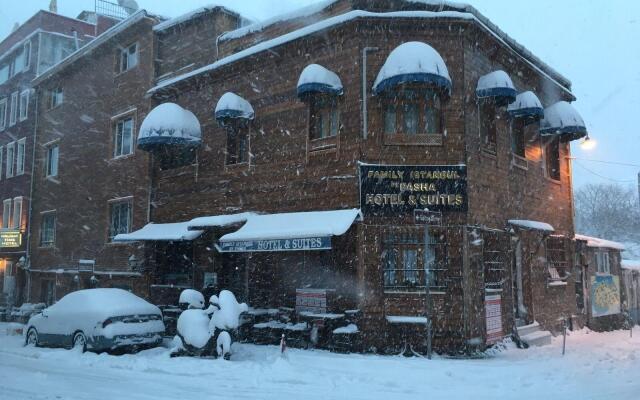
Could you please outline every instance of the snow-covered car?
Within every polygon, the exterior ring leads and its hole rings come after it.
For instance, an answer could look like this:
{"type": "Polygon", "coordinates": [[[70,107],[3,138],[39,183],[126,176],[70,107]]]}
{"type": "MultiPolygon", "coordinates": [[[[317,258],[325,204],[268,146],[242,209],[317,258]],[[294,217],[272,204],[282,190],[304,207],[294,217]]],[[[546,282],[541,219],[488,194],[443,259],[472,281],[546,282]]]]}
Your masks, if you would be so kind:
{"type": "Polygon", "coordinates": [[[112,288],[78,290],[65,296],[56,303],[30,318],[24,331],[26,345],[55,347],[78,348],[84,350],[100,351],[130,348],[154,347],[161,343],[165,327],[160,309],[128,291],[112,288]]]}

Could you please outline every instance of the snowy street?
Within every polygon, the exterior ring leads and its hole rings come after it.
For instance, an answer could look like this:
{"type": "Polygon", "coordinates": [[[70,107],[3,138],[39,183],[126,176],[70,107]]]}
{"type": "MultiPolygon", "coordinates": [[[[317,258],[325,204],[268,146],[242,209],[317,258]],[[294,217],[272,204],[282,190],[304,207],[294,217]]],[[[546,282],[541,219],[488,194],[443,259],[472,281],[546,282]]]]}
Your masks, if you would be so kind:
{"type": "Polygon", "coordinates": [[[640,328],[636,327],[633,338],[629,338],[629,332],[596,333],[585,330],[571,334],[567,341],[567,355],[561,356],[562,338],[555,338],[551,346],[521,350],[512,346],[485,359],[470,360],[405,358],[368,355],[344,355],[321,351],[288,350],[286,359],[279,358],[277,346],[234,345],[232,361],[187,358],[171,359],[167,348],[157,348],[134,355],[115,356],[104,354],[81,353],[61,349],[27,348],[22,346],[22,336],[6,336],[7,324],[0,324],[0,399],[169,399],[193,398],[248,399],[387,399],[444,398],[511,399],[637,399],[640,395],[640,328]]]}

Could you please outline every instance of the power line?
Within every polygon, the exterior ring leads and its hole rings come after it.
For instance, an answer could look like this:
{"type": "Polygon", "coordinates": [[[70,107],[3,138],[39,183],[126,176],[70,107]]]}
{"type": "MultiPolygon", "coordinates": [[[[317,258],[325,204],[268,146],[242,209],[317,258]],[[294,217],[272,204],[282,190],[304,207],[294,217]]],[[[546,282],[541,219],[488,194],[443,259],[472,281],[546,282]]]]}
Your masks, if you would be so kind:
{"type": "Polygon", "coordinates": [[[605,176],[599,174],[587,168],[583,165],[578,162],[574,160],[576,165],[577,165],[588,172],[603,179],[608,180],[613,182],[624,183],[630,183],[635,182],[635,179],[631,180],[618,180],[605,176]]]}
{"type": "Polygon", "coordinates": [[[609,161],[600,160],[588,159],[573,157],[571,157],[571,159],[592,162],[603,163],[608,164],[625,166],[636,167],[640,168],[640,164],[624,163],[609,161]]]}

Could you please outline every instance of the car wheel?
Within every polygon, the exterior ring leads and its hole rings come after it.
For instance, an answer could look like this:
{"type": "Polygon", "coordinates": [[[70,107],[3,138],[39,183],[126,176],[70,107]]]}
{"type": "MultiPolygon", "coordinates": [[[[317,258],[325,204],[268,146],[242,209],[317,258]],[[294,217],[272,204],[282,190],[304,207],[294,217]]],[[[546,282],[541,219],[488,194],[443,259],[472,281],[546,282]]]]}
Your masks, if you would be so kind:
{"type": "Polygon", "coordinates": [[[86,350],[86,339],[85,335],[81,332],[78,332],[74,334],[73,339],[73,349],[78,349],[82,351],[80,352],[85,352],[86,350]]]}
{"type": "Polygon", "coordinates": [[[26,346],[34,347],[38,346],[38,336],[37,332],[35,328],[29,328],[29,329],[26,336],[25,343],[26,346]]]}

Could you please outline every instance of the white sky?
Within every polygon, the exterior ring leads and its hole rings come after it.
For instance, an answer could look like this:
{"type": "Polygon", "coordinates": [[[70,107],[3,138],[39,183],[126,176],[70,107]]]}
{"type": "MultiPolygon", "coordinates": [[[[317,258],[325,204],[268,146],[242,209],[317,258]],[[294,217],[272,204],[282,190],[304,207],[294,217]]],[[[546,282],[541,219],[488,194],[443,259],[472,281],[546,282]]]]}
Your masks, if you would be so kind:
{"type": "MultiPolygon", "coordinates": [[[[605,2],[594,0],[540,0],[523,2],[510,0],[472,0],[468,1],[511,36],[572,81],[574,93],[578,99],[574,104],[585,120],[592,137],[598,141],[597,149],[587,152],[574,145],[573,157],[633,164],[640,164],[640,126],[637,121],[640,108],[640,0],[609,0],[605,2]]],[[[171,17],[185,13],[199,6],[215,3],[229,7],[254,20],[262,19],[319,1],[312,0],[137,0],[141,7],[153,12],[171,17]]],[[[580,160],[575,160],[574,165],[575,186],[590,182],[607,182],[614,180],[634,187],[640,167],[627,167],[580,160]]],[[[3,5],[0,9],[0,39],[8,35],[15,22],[23,23],[39,9],[48,9],[49,0],[26,0],[7,8],[8,0],[2,0],[3,5]]],[[[58,9],[61,14],[75,17],[83,9],[93,10],[95,0],[58,0],[58,9]]]]}

